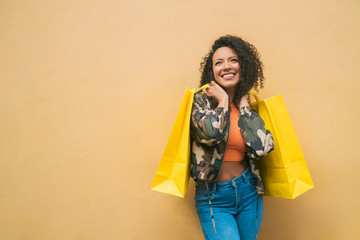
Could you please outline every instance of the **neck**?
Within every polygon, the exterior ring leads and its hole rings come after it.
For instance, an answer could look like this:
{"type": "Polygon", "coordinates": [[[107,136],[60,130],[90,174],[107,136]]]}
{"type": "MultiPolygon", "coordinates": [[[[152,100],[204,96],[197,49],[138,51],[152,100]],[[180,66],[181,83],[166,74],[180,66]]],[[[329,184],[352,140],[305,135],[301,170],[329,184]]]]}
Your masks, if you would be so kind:
{"type": "Polygon", "coordinates": [[[232,103],[234,95],[235,95],[235,89],[225,89],[226,93],[228,94],[229,100],[229,105],[232,103]]]}

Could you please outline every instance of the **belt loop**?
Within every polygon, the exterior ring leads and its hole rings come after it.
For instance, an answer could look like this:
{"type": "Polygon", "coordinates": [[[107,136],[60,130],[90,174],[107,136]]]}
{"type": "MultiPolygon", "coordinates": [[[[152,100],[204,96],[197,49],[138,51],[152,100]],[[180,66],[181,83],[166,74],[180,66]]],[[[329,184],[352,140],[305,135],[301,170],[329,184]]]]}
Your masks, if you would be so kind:
{"type": "Polygon", "coordinates": [[[247,175],[246,174],[242,174],[241,177],[242,177],[242,181],[245,182],[246,182],[247,175]]]}
{"type": "Polygon", "coordinates": [[[216,193],[216,188],[217,184],[215,183],[213,183],[213,189],[212,187],[213,193],[216,193]]]}

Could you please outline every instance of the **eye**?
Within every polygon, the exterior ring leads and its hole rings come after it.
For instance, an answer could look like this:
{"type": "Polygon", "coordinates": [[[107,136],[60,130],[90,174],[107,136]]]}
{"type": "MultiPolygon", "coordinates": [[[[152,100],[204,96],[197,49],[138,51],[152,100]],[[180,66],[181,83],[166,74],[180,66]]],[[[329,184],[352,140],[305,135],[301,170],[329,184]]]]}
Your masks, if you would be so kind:
{"type": "Polygon", "coordinates": [[[234,58],[230,60],[232,61],[230,62],[239,62],[238,59],[234,58]]]}
{"type": "Polygon", "coordinates": [[[220,65],[221,63],[221,61],[216,61],[214,65],[220,65]]]}

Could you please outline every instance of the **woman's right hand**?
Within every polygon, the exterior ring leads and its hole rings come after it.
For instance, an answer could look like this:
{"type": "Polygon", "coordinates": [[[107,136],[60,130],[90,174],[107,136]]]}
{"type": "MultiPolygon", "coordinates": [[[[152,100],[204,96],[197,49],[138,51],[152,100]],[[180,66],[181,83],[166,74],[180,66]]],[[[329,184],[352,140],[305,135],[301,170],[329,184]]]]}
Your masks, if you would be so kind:
{"type": "Polygon", "coordinates": [[[215,81],[211,81],[210,86],[203,90],[207,95],[207,96],[212,97],[216,100],[219,104],[224,102],[228,102],[228,96],[224,89],[219,86],[215,81]]]}
{"type": "Polygon", "coordinates": [[[210,86],[205,89],[204,90],[204,91],[207,96],[215,98],[215,99],[218,103],[218,107],[223,107],[227,112],[228,108],[228,105],[229,99],[228,95],[223,88],[218,85],[215,81],[211,81],[210,86]]]}

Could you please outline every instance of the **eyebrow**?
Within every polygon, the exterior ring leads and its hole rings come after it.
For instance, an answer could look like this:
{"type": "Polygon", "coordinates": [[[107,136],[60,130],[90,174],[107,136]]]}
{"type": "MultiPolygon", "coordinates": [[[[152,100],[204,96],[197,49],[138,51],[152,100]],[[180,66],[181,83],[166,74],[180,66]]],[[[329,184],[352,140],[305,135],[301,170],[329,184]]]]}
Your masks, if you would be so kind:
{"type": "MultiPolygon", "coordinates": [[[[238,58],[238,57],[234,55],[234,56],[229,57],[228,59],[235,58],[239,59],[238,58]]],[[[221,60],[223,60],[223,58],[217,58],[219,59],[215,59],[214,61],[221,60]]]]}

